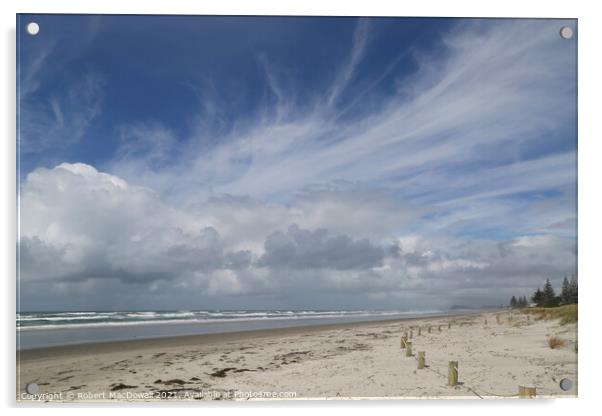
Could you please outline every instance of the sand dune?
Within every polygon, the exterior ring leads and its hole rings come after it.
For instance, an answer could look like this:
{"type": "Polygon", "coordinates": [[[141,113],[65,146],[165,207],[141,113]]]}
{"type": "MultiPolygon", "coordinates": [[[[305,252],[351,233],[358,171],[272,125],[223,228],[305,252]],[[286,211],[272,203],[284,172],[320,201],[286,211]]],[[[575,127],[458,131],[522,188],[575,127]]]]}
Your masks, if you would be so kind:
{"type": "Polygon", "coordinates": [[[537,387],[537,397],[576,396],[577,389],[576,324],[560,325],[558,321],[536,320],[520,313],[504,311],[500,315],[500,324],[496,323],[496,313],[399,321],[388,321],[201,336],[39,349],[21,352],[17,370],[17,400],[28,401],[30,397],[23,393],[25,384],[35,382],[39,387],[38,398],[43,400],[80,401],[225,400],[344,398],[516,398],[519,385],[537,387]],[[458,361],[459,384],[453,388],[446,385],[449,360],[458,361]],[[413,326],[413,356],[407,357],[400,345],[400,337],[413,326]],[[549,336],[558,336],[565,345],[552,350],[547,343],[549,336]],[[416,353],[425,351],[426,369],[417,369],[416,353]],[[558,384],[563,377],[573,381],[572,390],[563,391],[558,384]]]}

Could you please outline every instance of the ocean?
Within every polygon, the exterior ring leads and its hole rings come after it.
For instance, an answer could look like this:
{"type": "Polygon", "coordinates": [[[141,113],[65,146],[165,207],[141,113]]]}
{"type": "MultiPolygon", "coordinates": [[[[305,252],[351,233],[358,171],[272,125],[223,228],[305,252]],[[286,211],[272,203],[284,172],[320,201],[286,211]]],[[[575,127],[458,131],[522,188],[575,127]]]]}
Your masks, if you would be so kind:
{"type": "Polygon", "coordinates": [[[324,324],[367,321],[435,315],[443,314],[443,311],[358,310],[181,310],[177,311],[136,311],[22,312],[17,314],[17,348],[20,349],[95,342],[203,334],[324,324]]]}

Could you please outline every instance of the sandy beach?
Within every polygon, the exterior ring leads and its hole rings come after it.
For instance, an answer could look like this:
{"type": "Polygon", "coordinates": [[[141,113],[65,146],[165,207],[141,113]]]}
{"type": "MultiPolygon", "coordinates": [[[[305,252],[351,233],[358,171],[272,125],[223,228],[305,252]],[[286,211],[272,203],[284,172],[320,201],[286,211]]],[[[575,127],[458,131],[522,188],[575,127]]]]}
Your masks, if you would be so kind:
{"type": "Polygon", "coordinates": [[[519,386],[537,387],[537,397],[577,396],[576,324],[560,325],[559,320],[538,320],[515,310],[459,316],[343,324],[105,343],[34,349],[18,353],[17,376],[17,400],[23,402],[32,400],[70,402],[182,400],[249,400],[383,398],[516,398],[519,386]],[[448,361],[458,361],[458,386],[448,387],[448,361]],[[403,334],[412,331],[412,355],[408,357],[400,345],[403,334]],[[37,383],[37,396],[26,395],[24,388],[27,383],[37,383]],[[573,381],[571,390],[563,391],[558,384],[563,377],[573,381]],[[417,354],[424,350],[426,367],[417,370],[417,354]],[[557,336],[564,344],[552,349],[548,344],[548,338],[557,336]]]}

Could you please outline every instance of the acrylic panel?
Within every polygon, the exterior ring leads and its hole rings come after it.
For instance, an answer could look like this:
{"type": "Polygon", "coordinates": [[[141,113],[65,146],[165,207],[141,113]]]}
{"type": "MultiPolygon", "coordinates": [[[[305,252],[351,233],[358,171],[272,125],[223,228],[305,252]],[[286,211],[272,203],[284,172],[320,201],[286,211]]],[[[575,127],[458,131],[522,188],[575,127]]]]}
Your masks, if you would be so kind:
{"type": "Polygon", "coordinates": [[[18,179],[17,358],[17,400],[21,402],[133,402],[381,398],[514,398],[573,397],[577,395],[577,20],[458,18],[21,14],[17,16],[17,174],[18,179]]]}

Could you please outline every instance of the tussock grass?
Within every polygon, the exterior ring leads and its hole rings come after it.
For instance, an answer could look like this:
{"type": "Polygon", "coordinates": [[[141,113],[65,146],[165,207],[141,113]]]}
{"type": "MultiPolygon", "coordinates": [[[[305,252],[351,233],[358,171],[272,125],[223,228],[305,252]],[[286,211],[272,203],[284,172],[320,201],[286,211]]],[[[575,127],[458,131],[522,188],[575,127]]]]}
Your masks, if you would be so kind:
{"type": "Polygon", "coordinates": [[[571,323],[576,323],[578,320],[578,309],[576,304],[572,304],[551,308],[542,308],[538,307],[521,309],[521,312],[525,314],[530,314],[535,315],[535,320],[545,320],[560,319],[560,324],[563,325],[571,323]]]}
{"type": "Polygon", "coordinates": [[[564,340],[558,337],[554,336],[548,338],[548,344],[551,349],[555,349],[559,348],[564,347],[566,343],[565,342],[564,340]]]}

